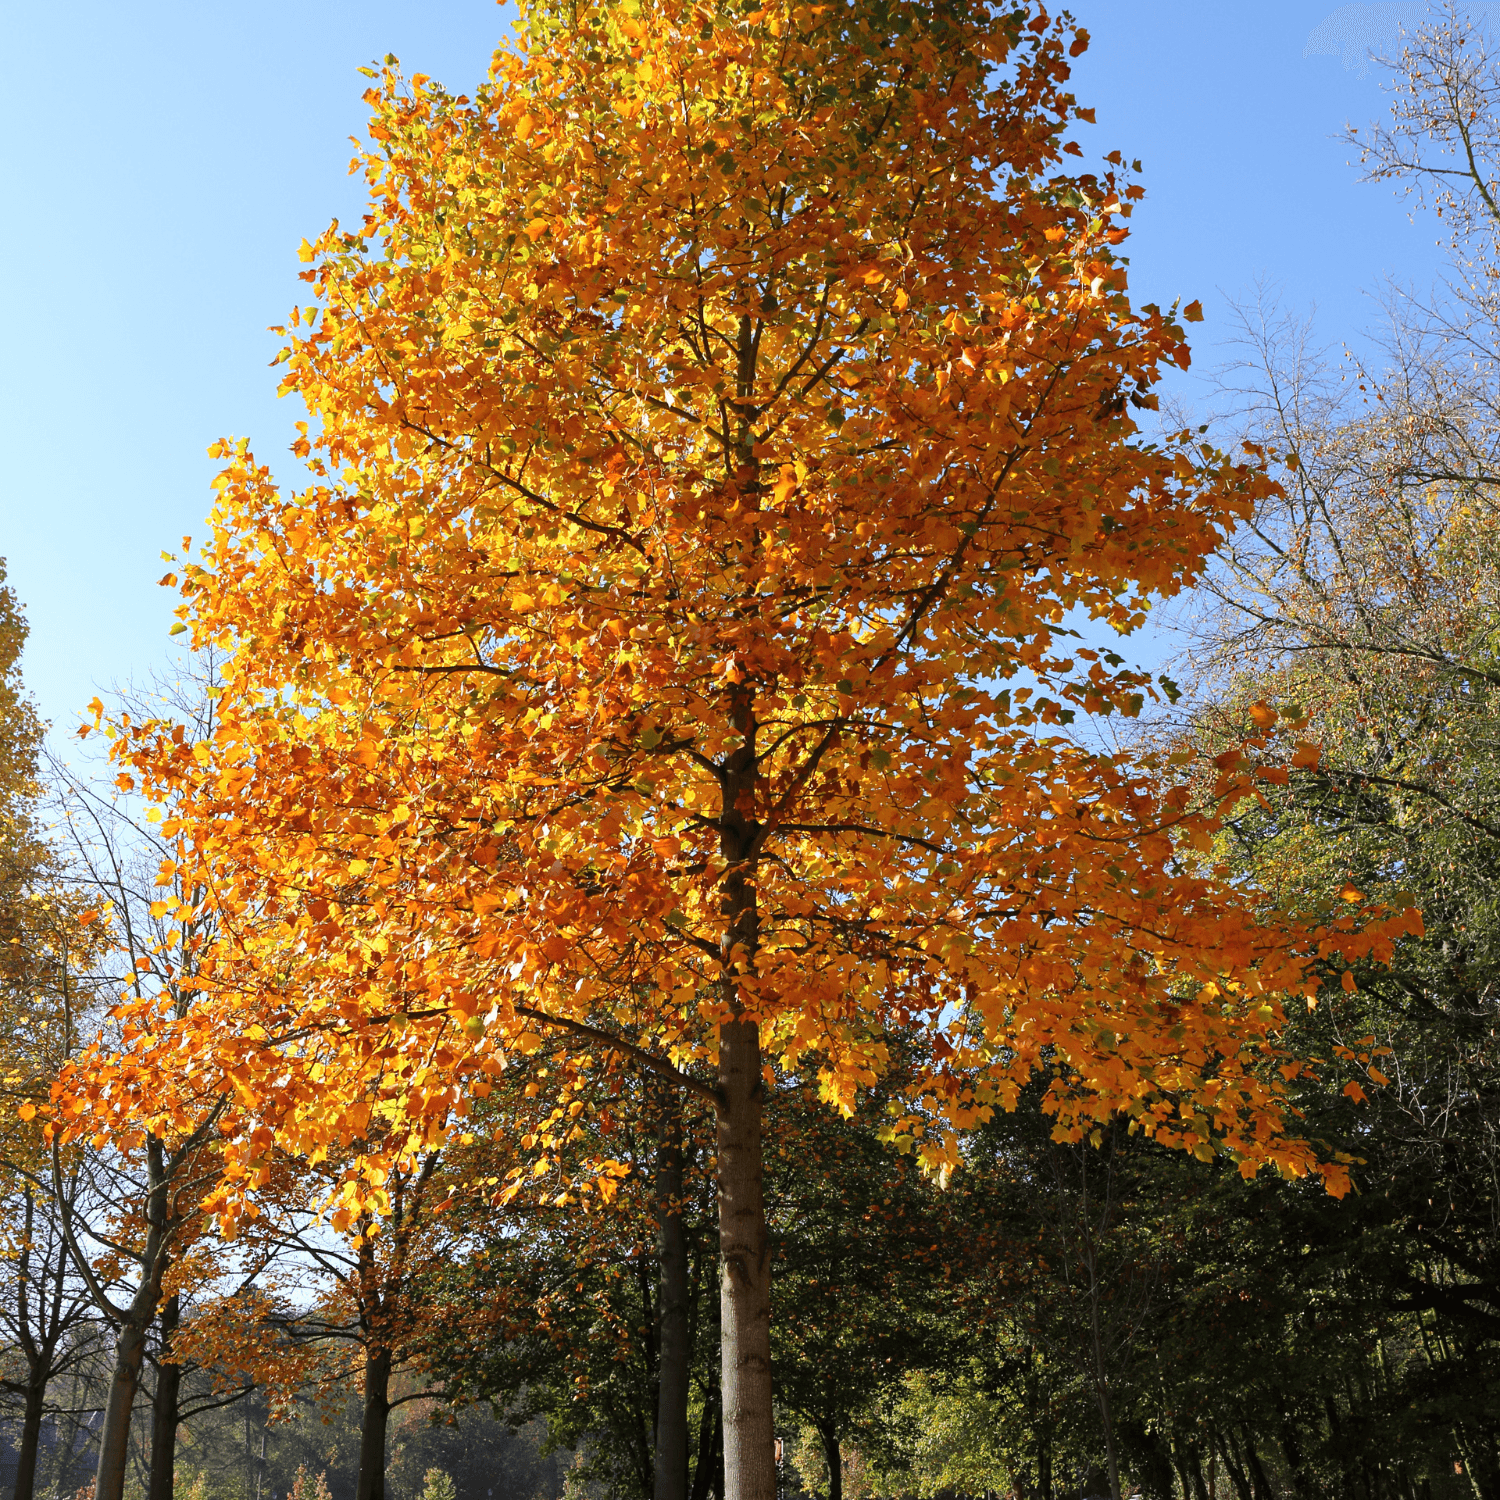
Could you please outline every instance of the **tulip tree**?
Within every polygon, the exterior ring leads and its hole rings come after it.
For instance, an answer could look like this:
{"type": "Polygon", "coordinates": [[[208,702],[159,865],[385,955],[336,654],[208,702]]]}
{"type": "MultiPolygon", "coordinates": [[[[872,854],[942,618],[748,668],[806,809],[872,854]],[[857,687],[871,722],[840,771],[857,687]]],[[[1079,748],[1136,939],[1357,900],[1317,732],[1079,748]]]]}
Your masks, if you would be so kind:
{"type": "MultiPolygon", "coordinates": [[[[1164,367],[1189,361],[1177,315],[1131,304],[1120,251],[1136,186],[1063,167],[1078,109],[1065,82],[1085,39],[1038,12],[974,3],[629,0],[593,9],[543,1],[471,100],[388,65],[372,73],[367,215],[302,248],[315,298],[288,325],[283,388],[305,402],[305,488],[285,489],[242,443],[225,443],[210,542],[175,572],[192,641],[227,651],[218,732],[199,744],[151,723],[114,725],[122,778],[162,802],[178,865],[202,873],[222,926],[186,1018],[134,1018],[129,1046],[72,1084],[64,1111],[152,1118],[181,1087],[229,1090],[227,1222],[257,1175],[258,1131],[301,1153],[368,1138],[430,1148],[511,1056],[549,1049],[557,1103],[523,1142],[559,1202],[598,1203],[616,1178],[554,1175],[582,1102],[574,1074],[625,1058],[710,1102],[717,1124],[726,1475],[733,1500],[773,1496],[769,1259],[762,1185],[762,1093],[778,1071],[842,1108],[881,1073],[897,1040],[929,1059],[887,1131],[939,1169],[955,1160],[954,1134],[1003,1106],[1041,1069],[1059,1134],[1075,1139],[1122,1109],[1138,1129],[1206,1156],[1344,1178],[1287,1131],[1275,1039],[1285,996],[1307,993],[1317,952],[1385,944],[1380,924],[1299,928],[1211,865],[1214,818],[1159,766],[1089,749],[1065,733],[1075,713],[1136,712],[1152,684],[1063,629],[1068,618],[1128,632],[1151,602],[1184,587],[1265,485],[1260,468],[1178,437],[1146,441],[1134,422],[1164,367]]],[[[385,1168],[372,1155],[338,1189],[344,1222],[380,1202],[385,1168]]],[[[1251,788],[1230,753],[1218,795],[1251,788]]]]}

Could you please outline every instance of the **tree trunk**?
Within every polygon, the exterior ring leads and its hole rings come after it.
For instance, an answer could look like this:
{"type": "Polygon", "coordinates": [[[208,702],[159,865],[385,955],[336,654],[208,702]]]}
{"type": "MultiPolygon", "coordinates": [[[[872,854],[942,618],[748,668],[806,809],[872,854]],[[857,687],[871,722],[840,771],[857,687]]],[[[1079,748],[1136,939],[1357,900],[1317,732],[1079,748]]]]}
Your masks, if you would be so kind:
{"type": "Polygon", "coordinates": [[[1184,1500],[1209,1500],[1208,1489],[1204,1479],[1201,1462],[1196,1451],[1185,1445],[1174,1450],[1174,1463],[1180,1479],[1184,1500]]]}
{"type": "Polygon", "coordinates": [[[16,1468],[14,1500],[31,1500],[34,1489],[40,1437],[45,1400],[45,1384],[37,1381],[33,1376],[26,1389],[16,1468]]]}
{"type": "Polygon", "coordinates": [[[100,1435],[94,1500],[123,1500],[126,1479],[131,1421],[145,1347],[145,1330],[132,1319],[119,1324],[116,1340],[116,1354],[100,1435]]]}
{"type": "Polygon", "coordinates": [[[655,1176],[656,1213],[658,1226],[659,1277],[658,1312],[659,1327],[658,1400],[656,1427],[654,1500],[687,1500],[689,1378],[691,1358],[687,1245],[682,1209],[684,1167],[682,1101],[675,1088],[659,1090],[659,1135],[655,1176]]]}
{"type": "Polygon", "coordinates": [[[1247,1423],[1241,1423],[1241,1433],[1245,1450],[1245,1463],[1251,1479],[1255,1500],[1276,1500],[1275,1493],[1266,1470],[1255,1445],[1254,1436],[1251,1429],[1247,1423]]]}
{"type": "Polygon", "coordinates": [[[1106,1454],[1108,1478],[1112,1500],[1122,1500],[1111,1402],[1099,1319],[1097,1278],[1090,1255],[1090,1314],[1092,1353],[1096,1380],[1096,1397],[1100,1412],[1106,1454]]]}
{"type": "Polygon", "coordinates": [[[393,1358],[389,1350],[374,1348],[367,1350],[365,1370],[358,1470],[355,1500],[384,1500],[386,1440],[389,1411],[389,1384],[393,1358]]]}
{"type": "Polygon", "coordinates": [[[1127,1433],[1131,1444],[1140,1455],[1145,1472],[1140,1475],[1142,1495],[1148,1500],[1173,1500],[1174,1482],[1172,1461],[1169,1447],[1140,1422],[1122,1424],[1122,1430],[1127,1433]]]}
{"type": "Polygon", "coordinates": [[[1238,1500],[1255,1500],[1249,1478],[1234,1451],[1232,1435],[1226,1431],[1216,1439],[1219,1453],[1223,1458],[1238,1500]]]}
{"type": "Polygon", "coordinates": [[[690,1500],[708,1500],[710,1492],[722,1498],[722,1430],[721,1411],[717,1390],[706,1396],[700,1418],[699,1437],[690,1500]]]}
{"type": "Polygon", "coordinates": [[[842,1491],[842,1459],[840,1438],[836,1428],[830,1424],[819,1426],[819,1431],[823,1444],[829,1479],[828,1500],[843,1500],[842,1491]]]}
{"type": "Polygon", "coordinates": [[[1037,1425],[1037,1472],[1039,1500],[1055,1500],[1055,1491],[1053,1471],[1053,1456],[1052,1433],[1050,1424],[1045,1426],[1037,1425]]]}
{"type": "Polygon", "coordinates": [[[172,1361],[173,1341],[180,1319],[180,1300],[175,1293],[163,1302],[158,1324],[161,1344],[155,1393],[153,1397],[150,1457],[147,1500],[173,1500],[175,1468],[175,1448],[179,1425],[179,1397],[182,1368],[172,1361]]]}
{"type": "Polygon", "coordinates": [[[1301,1444],[1291,1417],[1283,1405],[1278,1410],[1280,1421],[1280,1445],[1293,1492],[1294,1500],[1313,1500],[1313,1482],[1308,1474],[1301,1444]]]}
{"type": "Polygon", "coordinates": [[[723,1424],[726,1500],[777,1500],[770,1347],[770,1254],[763,1193],[762,1136],[762,1058],[757,1024],[737,1019],[721,1024],[719,1035],[719,1106],[717,1128],[723,1424]]]}

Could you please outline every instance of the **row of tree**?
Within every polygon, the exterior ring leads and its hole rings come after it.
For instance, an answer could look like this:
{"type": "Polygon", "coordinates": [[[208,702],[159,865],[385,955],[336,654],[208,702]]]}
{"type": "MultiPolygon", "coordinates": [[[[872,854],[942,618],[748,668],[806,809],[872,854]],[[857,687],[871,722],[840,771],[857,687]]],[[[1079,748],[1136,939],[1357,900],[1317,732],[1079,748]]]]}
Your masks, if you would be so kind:
{"type": "MultiPolygon", "coordinates": [[[[1036,11],[858,5],[536,7],[474,101],[387,68],[372,87],[371,217],[305,248],[319,305],[292,318],[285,383],[308,403],[296,494],[231,444],[209,551],[176,567],[204,674],[187,692],[104,705],[113,789],[55,770],[48,804],[16,667],[24,627],[3,594],[4,1001],[5,1393],[15,1406],[15,1500],[69,1487],[87,1447],[97,1500],[171,1500],[178,1473],[243,1500],[331,1467],[359,1500],[385,1497],[394,1412],[471,1425],[481,1405],[575,1457],[566,1484],[656,1500],[924,1494],[1385,1497],[1500,1496],[1494,907],[1497,665],[1495,215],[1488,153],[1499,85],[1480,31],[1451,14],[1412,41],[1393,126],[1367,142],[1375,171],[1432,191],[1455,237],[1457,279],[1432,305],[1397,299],[1387,361],[1326,370],[1275,319],[1246,320],[1254,354],[1224,387],[1229,458],[1183,418],[1142,434],[1163,364],[1188,362],[1178,314],[1131,307],[1120,246],[1138,188],[1116,175],[1067,175],[1067,61],[1087,40],[1036,11]],[[1151,600],[1185,591],[1199,684],[1188,696],[1063,630],[1075,610],[1127,632],[1151,600]],[[347,1445],[281,1445],[323,1415],[347,1445]],[[1115,713],[1144,728],[1106,750],[1096,726],[1115,713]]],[[[564,1472],[486,1428],[506,1484],[555,1492],[564,1472]]]]}

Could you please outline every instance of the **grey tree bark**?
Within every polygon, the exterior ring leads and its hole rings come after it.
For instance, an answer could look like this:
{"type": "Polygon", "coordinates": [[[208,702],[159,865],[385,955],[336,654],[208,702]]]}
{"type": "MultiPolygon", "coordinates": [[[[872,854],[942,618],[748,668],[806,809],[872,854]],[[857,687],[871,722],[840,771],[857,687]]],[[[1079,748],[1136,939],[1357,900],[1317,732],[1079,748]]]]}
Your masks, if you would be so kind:
{"type": "Polygon", "coordinates": [[[673,1087],[657,1088],[658,1138],[654,1187],[658,1230],[658,1404],[656,1424],[654,1500],[687,1500],[688,1456],[688,1405],[691,1356],[688,1259],[682,1200],[684,1178],[683,1114],[681,1097],[673,1087]]]}
{"type": "Polygon", "coordinates": [[[727,1500],[776,1500],[770,1340],[770,1253],[764,1202],[762,1158],[762,1057],[758,1025],[748,1020],[722,1024],[719,1036],[719,1081],[721,1100],[717,1134],[720,1237],[721,1379],[727,1500]]]}
{"type": "Polygon", "coordinates": [[[752,694],[744,689],[732,701],[731,714],[742,743],[727,759],[722,777],[721,851],[729,864],[722,886],[726,921],[722,959],[726,1005],[732,1018],[719,1027],[717,1155],[720,1258],[721,1386],[726,1500],[777,1500],[770,1339],[770,1250],[763,1189],[763,1061],[758,1024],[744,1016],[738,978],[753,971],[759,944],[759,919],[753,871],[764,830],[756,820],[758,764],[752,694]]]}

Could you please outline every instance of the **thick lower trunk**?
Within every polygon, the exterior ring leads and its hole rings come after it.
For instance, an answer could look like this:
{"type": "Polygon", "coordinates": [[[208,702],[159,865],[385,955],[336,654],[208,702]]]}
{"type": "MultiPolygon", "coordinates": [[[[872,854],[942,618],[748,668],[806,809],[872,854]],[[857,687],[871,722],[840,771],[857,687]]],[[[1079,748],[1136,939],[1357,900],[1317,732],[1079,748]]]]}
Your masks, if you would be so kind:
{"type": "Polygon", "coordinates": [[[720,1286],[725,1500],[777,1500],[770,1346],[770,1253],[763,1192],[762,1125],[762,1060],[758,1027],[751,1021],[732,1021],[721,1024],[719,1036],[719,1104],[717,1140],[720,1246],[720,1286]]]}
{"type": "Polygon", "coordinates": [[[682,1210],[683,1176],[683,1126],[681,1100],[675,1090],[668,1090],[660,1098],[655,1187],[659,1261],[658,1334],[659,1368],[654,1485],[654,1500],[687,1500],[689,1379],[691,1358],[687,1245],[682,1210]]]}
{"type": "Polygon", "coordinates": [[[843,1481],[841,1444],[838,1431],[829,1424],[819,1428],[822,1441],[829,1478],[829,1500],[842,1500],[843,1481]]]}
{"type": "Polygon", "coordinates": [[[33,1380],[26,1389],[17,1460],[14,1494],[14,1500],[32,1500],[45,1402],[45,1385],[33,1380]]]}
{"type": "Polygon", "coordinates": [[[177,1294],[165,1299],[159,1318],[161,1347],[156,1386],[152,1404],[151,1440],[147,1500],[173,1500],[175,1465],[175,1449],[179,1427],[181,1367],[172,1361],[174,1338],[180,1318],[180,1303],[177,1294]]]}
{"type": "Polygon", "coordinates": [[[122,1500],[126,1481],[131,1421],[145,1348],[145,1330],[133,1323],[126,1323],[119,1328],[116,1340],[116,1355],[100,1435],[94,1500],[122,1500]]]}
{"type": "Polygon", "coordinates": [[[356,1484],[355,1500],[384,1500],[386,1437],[390,1407],[389,1386],[392,1363],[391,1353],[383,1349],[367,1350],[365,1370],[358,1472],[356,1484]]]}

